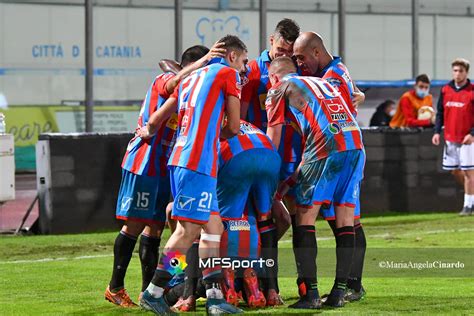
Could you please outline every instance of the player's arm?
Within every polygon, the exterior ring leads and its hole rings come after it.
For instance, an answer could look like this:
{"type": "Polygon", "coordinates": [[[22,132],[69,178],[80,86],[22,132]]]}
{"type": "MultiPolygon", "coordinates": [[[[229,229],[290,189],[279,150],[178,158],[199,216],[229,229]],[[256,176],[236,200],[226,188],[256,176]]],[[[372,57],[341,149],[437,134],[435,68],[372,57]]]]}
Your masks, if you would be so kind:
{"type": "Polygon", "coordinates": [[[357,109],[359,105],[361,105],[365,100],[365,95],[356,85],[354,81],[354,90],[352,98],[353,106],[357,109]]]}
{"type": "Polygon", "coordinates": [[[271,139],[276,148],[279,148],[281,140],[282,134],[282,128],[285,121],[285,108],[286,104],[285,97],[285,93],[280,84],[279,85],[269,90],[265,103],[268,120],[267,132],[267,136],[271,139]]]}
{"type": "Polygon", "coordinates": [[[147,123],[147,125],[141,128],[136,131],[136,135],[144,139],[148,139],[154,136],[160,127],[172,114],[176,112],[177,108],[177,98],[172,96],[155,112],[151,115],[147,123]]]}
{"type": "Polygon", "coordinates": [[[239,98],[233,95],[228,95],[226,102],[226,106],[225,110],[227,119],[226,125],[222,129],[221,133],[221,137],[226,139],[231,138],[236,135],[237,135],[240,129],[240,102],[239,98]]]}
{"type": "Polygon", "coordinates": [[[439,145],[440,141],[440,134],[442,130],[442,128],[444,124],[444,104],[443,106],[444,100],[444,93],[442,88],[441,90],[437,105],[437,109],[435,125],[435,133],[432,138],[432,143],[437,146],[439,145]]]}
{"type": "Polygon", "coordinates": [[[225,57],[226,50],[224,47],[223,49],[224,43],[220,42],[216,42],[211,48],[209,52],[204,56],[195,62],[190,64],[183,68],[171,79],[167,81],[166,86],[166,90],[171,94],[182,79],[184,78],[192,72],[204,66],[212,59],[218,57],[225,57]]]}
{"type": "Polygon", "coordinates": [[[270,126],[267,127],[267,135],[273,143],[277,149],[278,147],[279,149],[280,141],[281,141],[282,129],[283,123],[279,124],[270,126]]]}
{"type": "Polygon", "coordinates": [[[256,63],[251,62],[248,67],[249,69],[247,75],[248,83],[243,86],[242,91],[241,102],[240,117],[245,120],[247,119],[247,115],[249,106],[251,101],[257,94],[258,90],[258,86],[260,78],[256,76],[256,71],[255,67],[256,63]]]}

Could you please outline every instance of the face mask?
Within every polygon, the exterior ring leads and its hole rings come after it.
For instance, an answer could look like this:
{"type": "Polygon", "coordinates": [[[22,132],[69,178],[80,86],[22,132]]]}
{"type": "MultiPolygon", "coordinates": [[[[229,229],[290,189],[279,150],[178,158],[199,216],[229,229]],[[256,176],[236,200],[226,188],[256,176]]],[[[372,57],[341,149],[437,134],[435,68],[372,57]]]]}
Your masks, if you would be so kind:
{"type": "Polygon", "coordinates": [[[393,110],[389,111],[389,116],[393,117],[395,115],[396,111],[395,109],[391,109],[393,110]]]}
{"type": "Polygon", "coordinates": [[[415,90],[417,97],[422,98],[427,97],[429,93],[429,89],[421,89],[417,87],[416,86],[415,90]]]}

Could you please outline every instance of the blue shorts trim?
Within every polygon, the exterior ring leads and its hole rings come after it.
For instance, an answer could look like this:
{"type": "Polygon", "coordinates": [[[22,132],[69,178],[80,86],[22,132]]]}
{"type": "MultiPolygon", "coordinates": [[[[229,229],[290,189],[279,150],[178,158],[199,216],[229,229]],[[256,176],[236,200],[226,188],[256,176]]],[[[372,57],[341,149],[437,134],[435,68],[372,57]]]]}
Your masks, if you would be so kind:
{"type": "Polygon", "coordinates": [[[129,220],[150,224],[163,223],[166,221],[166,206],[170,199],[170,181],[168,175],[164,177],[156,176],[137,175],[122,168],[122,178],[117,201],[116,214],[116,219],[129,220]]]}
{"type": "MultiPolygon", "coordinates": [[[[321,207],[320,213],[325,220],[335,220],[336,218],[335,210],[334,208],[334,204],[331,203],[328,209],[327,205],[326,207],[321,207]]],[[[361,216],[360,205],[360,201],[358,200],[355,205],[354,215],[354,219],[359,219],[361,216]]],[[[348,205],[351,206],[353,205],[348,205]]]]}
{"type": "Polygon", "coordinates": [[[181,167],[171,166],[171,186],[174,199],[172,214],[172,218],[176,220],[186,221],[201,224],[207,223],[211,214],[219,214],[216,189],[217,179],[208,175],[181,167]]]}

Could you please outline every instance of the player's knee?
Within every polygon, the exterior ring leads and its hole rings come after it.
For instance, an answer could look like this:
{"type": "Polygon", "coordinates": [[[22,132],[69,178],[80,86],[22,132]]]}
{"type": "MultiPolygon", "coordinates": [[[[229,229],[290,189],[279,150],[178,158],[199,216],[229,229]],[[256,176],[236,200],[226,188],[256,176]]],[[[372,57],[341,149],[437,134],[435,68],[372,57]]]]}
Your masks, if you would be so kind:
{"type": "Polygon", "coordinates": [[[144,228],[143,233],[150,237],[157,238],[161,237],[162,232],[164,228],[165,223],[161,222],[159,222],[159,223],[148,225],[144,228]]]}
{"type": "Polygon", "coordinates": [[[123,226],[121,230],[122,231],[128,235],[136,237],[140,235],[144,229],[146,225],[146,224],[140,222],[130,221],[132,220],[127,220],[125,224],[123,226]]]}

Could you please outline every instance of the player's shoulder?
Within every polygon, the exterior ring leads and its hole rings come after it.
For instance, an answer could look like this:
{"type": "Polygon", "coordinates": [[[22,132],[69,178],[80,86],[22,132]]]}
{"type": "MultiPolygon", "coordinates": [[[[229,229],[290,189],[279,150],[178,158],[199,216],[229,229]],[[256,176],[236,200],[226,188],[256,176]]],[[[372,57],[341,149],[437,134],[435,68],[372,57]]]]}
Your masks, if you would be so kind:
{"type": "Polygon", "coordinates": [[[167,81],[175,76],[175,74],[171,72],[166,72],[164,73],[163,73],[159,75],[155,78],[155,81],[167,81]]]}

